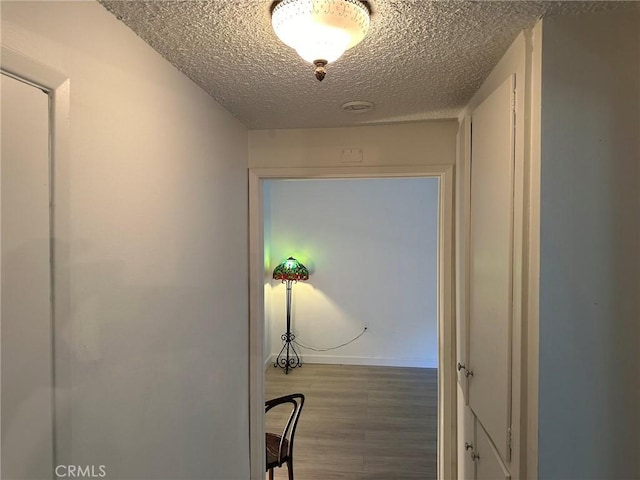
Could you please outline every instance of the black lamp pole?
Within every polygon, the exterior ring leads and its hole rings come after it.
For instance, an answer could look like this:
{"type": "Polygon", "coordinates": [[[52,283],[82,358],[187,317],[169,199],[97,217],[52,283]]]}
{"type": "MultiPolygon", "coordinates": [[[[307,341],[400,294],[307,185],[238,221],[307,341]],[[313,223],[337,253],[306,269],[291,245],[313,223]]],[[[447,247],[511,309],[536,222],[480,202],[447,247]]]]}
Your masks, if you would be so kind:
{"type": "Polygon", "coordinates": [[[285,374],[288,374],[290,369],[298,367],[302,365],[298,354],[294,346],[295,335],[291,331],[291,308],[292,280],[286,280],[286,314],[287,328],[286,333],[282,334],[283,346],[274,363],[274,367],[280,367],[285,369],[285,374]]]}

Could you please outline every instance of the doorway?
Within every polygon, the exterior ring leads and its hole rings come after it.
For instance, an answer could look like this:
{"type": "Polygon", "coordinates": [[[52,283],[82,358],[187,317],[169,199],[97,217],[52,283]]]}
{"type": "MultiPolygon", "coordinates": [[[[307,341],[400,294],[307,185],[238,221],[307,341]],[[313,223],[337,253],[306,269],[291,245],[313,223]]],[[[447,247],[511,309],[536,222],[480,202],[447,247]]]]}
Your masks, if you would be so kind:
{"type": "MultiPolygon", "coordinates": [[[[436,479],[437,469],[437,293],[438,179],[429,177],[399,178],[271,180],[263,181],[264,239],[265,263],[273,268],[292,255],[308,268],[309,278],[292,285],[291,322],[293,345],[304,363],[287,372],[273,366],[286,363],[281,336],[286,330],[285,285],[265,274],[265,395],[267,400],[297,392],[305,394],[305,407],[295,438],[295,475],[307,478],[360,478],[363,474],[397,478],[436,479]]],[[[286,419],[272,410],[265,418],[266,432],[280,432],[286,419]]],[[[275,478],[286,478],[286,469],[277,469],[275,478]]]]}
{"type": "Polygon", "coordinates": [[[453,273],[452,246],[453,166],[396,167],[322,168],[250,169],[249,174],[250,214],[250,414],[251,478],[264,478],[264,351],[265,345],[264,310],[264,289],[265,269],[272,267],[265,264],[263,229],[264,216],[263,207],[263,184],[265,180],[288,179],[332,179],[420,177],[432,177],[438,181],[438,252],[437,265],[438,291],[437,295],[438,357],[438,478],[455,478],[455,378],[453,366],[455,355],[455,342],[453,324],[453,273]]]}
{"type": "Polygon", "coordinates": [[[408,178],[268,180],[263,181],[264,251],[265,265],[270,265],[265,282],[265,366],[273,362],[282,348],[281,336],[286,330],[285,286],[281,281],[270,279],[271,269],[292,255],[308,269],[310,277],[293,285],[291,326],[294,333],[293,346],[308,363],[428,368],[437,368],[437,284],[438,180],[434,178],[408,178]]]}

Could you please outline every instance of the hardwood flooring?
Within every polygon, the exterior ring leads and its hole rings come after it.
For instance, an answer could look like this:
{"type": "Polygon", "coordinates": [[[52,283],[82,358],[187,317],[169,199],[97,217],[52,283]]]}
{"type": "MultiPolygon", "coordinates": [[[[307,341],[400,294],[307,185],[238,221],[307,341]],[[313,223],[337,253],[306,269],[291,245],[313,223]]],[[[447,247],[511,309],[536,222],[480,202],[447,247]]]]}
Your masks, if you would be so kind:
{"type": "MultiPolygon", "coordinates": [[[[381,479],[388,480],[435,479],[437,472],[437,369],[328,365],[306,364],[285,375],[281,368],[268,367],[265,379],[265,398],[269,399],[291,393],[303,393],[306,398],[294,442],[294,464],[295,480],[366,480],[381,479]]],[[[277,432],[282,429],[283,415],[271,410],[265,420],[266,431],[277,432]]],[[[275,479],[287,479],[287,472],[285,467],[275,470],[275,479]]]]}

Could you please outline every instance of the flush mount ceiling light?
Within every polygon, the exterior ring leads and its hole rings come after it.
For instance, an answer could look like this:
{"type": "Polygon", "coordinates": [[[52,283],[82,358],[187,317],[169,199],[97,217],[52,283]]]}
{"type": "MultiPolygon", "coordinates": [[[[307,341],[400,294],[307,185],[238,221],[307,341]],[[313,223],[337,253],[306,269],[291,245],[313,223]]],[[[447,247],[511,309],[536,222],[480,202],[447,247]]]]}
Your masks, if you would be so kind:
{"type": "Polygon", "coordinates": [[[339,59],[345,51],[357,45],[365,36],[368,30],[370,22],[370,11],[363,2],[356,0],[283,0],[274,4],[272,12],[272,25],[275,32],[282,42],[294,49],[304,60],[315,65],[315,77],[321,81],[326,73],[326,65],[339,59]]]}

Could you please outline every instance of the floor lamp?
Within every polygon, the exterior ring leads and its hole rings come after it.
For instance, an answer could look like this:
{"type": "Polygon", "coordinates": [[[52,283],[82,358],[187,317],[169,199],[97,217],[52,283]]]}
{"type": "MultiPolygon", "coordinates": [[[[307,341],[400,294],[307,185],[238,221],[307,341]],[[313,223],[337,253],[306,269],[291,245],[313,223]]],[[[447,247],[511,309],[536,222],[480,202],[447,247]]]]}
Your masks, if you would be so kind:
{"type": "Polygon", "coordinates": [[[290,257],[276,267],[273,272],[273,278],[280,281],[286,285],[286,332],[280,337],[283,341],[283,346],[274,363],[274,367],[279,367],[284,368],[285,374],[289,374],[289,370],[302,365],[300,358],[294,346],[295,335],[291,333],[291,302],[292,284],[295,282],[308,280],[309,276],[308,269],[294,258],[290,257]]]}

